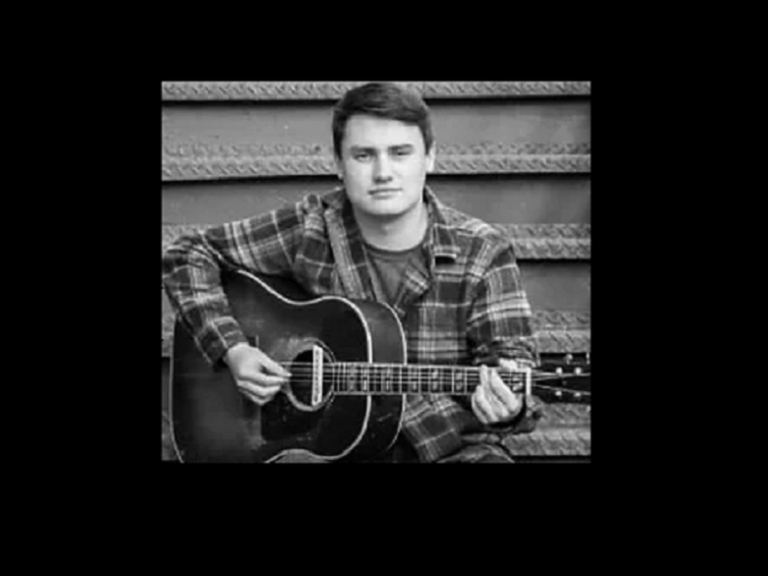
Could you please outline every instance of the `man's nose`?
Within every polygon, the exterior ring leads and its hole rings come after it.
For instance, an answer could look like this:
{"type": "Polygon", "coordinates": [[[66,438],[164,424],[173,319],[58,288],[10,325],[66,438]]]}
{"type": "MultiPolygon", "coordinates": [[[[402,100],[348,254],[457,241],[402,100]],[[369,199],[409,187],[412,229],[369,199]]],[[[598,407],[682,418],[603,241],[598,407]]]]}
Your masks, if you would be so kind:
{"type": "Polygon", "coordinates": [[[392,179],[392,167],[390,161],[385,155],[381,155],[375,162],[374,173],[374,177],[377,182],[385,182],[392,179]]]}

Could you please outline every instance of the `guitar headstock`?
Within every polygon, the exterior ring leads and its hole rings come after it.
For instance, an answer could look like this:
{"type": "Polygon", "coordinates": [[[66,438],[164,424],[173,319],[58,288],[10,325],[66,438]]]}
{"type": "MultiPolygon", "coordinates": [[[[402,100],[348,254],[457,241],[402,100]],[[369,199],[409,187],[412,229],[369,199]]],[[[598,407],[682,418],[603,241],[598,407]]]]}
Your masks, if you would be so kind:
{"type": "Polygon", "coordinates": [[[538,398],[547,403],[574,403],[591,404],[591,367],[588,354],[577,355],[567,354],[562,357],[543,359],[538,366],[532,373],[532,393],[538,398]]]}

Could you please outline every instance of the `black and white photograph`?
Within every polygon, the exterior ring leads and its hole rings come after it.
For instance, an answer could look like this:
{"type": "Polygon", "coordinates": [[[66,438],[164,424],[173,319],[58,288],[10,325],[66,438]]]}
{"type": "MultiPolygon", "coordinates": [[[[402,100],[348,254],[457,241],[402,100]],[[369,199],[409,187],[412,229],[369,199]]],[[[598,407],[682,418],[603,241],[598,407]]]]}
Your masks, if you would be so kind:
{"type": "Polygon", "coordinates": [[[587,81],[394,81],[162,81],[162,463],[591,463],[591,83],[587,81]]]}

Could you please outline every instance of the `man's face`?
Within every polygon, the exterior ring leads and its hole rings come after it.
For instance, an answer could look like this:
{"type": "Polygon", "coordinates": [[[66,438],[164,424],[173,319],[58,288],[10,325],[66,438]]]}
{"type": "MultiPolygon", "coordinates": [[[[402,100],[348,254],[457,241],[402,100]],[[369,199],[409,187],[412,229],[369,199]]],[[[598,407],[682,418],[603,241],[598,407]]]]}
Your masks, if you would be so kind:
{"type": "Polygon", "coordinates": [[[425,144],[419,127],[395,120],[363,115],[353,115],[347,121],[341,148],[342,160],[336,159],[338,172],[344,181],[347,195],[356,211],[371,217],[390,219],[398,217],[418,207],[421,203],[426,174],[434,169],[434,144],[429,154],[425,154],[425,144]]]}

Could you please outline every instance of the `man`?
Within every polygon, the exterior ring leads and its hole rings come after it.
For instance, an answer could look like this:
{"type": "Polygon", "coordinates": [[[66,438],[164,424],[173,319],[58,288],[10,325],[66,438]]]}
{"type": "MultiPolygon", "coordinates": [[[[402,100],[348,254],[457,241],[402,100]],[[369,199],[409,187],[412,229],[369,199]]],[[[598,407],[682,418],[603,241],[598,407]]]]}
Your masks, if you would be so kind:
{"type": "Polygon", "coordinates": [[[435,162],[435,148],[428,108],[419,96],[390,83],[371,83],[349,90],[335,107],[332,126],[335,162],[342,187],[322,196],[309,195],[299,203],[258,216],[210,228],[205,233],[184,237],[168,248],[163,260],[163,279],[169,299],[189,328],[208,361],[227,364],[241,393],[260,406],[272,400],[290,375],[259,349],[249,345],[233,316],[219,282],[219,267],[224,264],[263,274],[289,275],[311,293],[340,295],[389,303],[398,314],[406,331],[408,363],[481,364],[481,382],[467,403],[465,398],[446,396],[407,396],[402,429],[394,448],[382,457],[386,461],[456,462],[512,462],[501,441],[502,434],[532,431],[538,414],[527,406],[531,401],[512,392],[490,365],[512,370],[536,364],[535,342],[531,332],[531,313],[510,241],[490,225],[443,205],[424,183],[435,162]]]}

